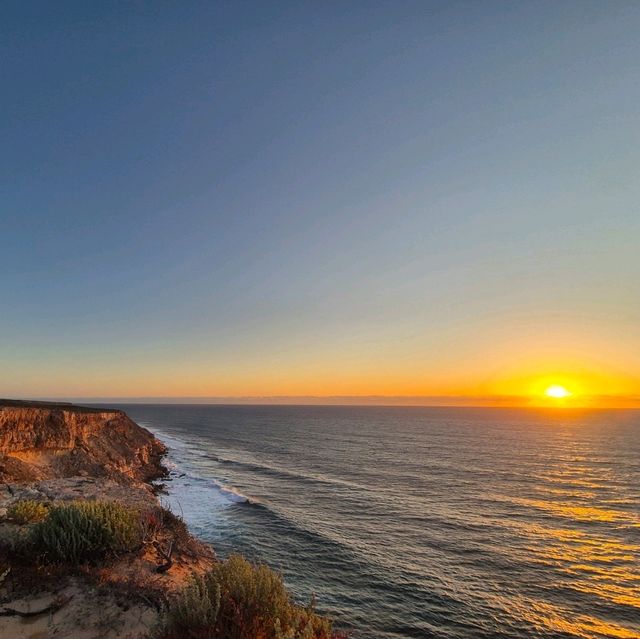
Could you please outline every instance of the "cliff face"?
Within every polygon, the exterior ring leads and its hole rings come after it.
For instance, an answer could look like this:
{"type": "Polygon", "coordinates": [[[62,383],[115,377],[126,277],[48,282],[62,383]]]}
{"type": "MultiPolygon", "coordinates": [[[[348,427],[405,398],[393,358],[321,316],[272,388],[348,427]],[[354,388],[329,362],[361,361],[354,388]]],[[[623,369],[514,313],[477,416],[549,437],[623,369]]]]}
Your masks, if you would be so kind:
{"type": "Polygon", "coordinates": [[[165,471],[160,461],[167,449],[150,432],[134,423],[124,412],[91,409],[65,404],[54,404],[0,400],[0,482],[30,481],[82,475],[94,477],[113,477],[138,481],[147,481],[162,476],[165,471]]]}
{"type": "Polygon", "coordinates": [[[157,636],[165,603],[184,587],[193,574],[202,575],[212,568],[215,557],[213,550],[190,535],[182,521],[161,507],[148,481],[166,474],[160,461],[166,449],[150,432],[134,423],[122,411],[84,408],[73,405],[0,400],[0,639],[41,639],[45,637],[72,637],[76,639],[146,639],[157,636]],[[116,502],[138,513],[141,535],[140,547],[79,570],[71,563],[53,566],[41,561],[41,555],[15,551],[28,536],[31,524],[17,521],[8,514],[10,507],[21,500],[34,500],[50,506],[71,502],[103,501],[116,502]]]}

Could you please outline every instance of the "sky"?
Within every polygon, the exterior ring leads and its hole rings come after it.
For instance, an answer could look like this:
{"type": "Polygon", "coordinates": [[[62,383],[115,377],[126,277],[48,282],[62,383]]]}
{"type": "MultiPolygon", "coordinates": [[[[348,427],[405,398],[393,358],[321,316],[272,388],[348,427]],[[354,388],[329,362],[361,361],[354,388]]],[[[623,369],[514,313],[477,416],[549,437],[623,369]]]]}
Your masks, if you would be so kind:
{"type": "Polygon", "coordinates": [[[404,0],[351,2],[4,2],[0,24],[0,194],[0,397],[220,397],[224,398],[367,397],[470,403],[540,395],[546,383],[563,383],[578,395],[607,403],[640,404],[640,4],[636,2],[437,2],[404,0]]]}

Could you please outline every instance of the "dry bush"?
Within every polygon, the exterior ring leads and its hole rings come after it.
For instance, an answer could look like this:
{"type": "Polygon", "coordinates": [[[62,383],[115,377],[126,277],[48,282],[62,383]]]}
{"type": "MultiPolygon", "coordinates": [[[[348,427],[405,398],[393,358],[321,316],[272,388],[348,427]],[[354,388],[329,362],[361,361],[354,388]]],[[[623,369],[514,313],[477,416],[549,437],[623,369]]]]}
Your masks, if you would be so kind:
{"type": "Polygon", "coordinates": [[[22,499],[10,505],[7,511],[7,517],[16,523],[22,525],[40,522],[46,518],[49,512],[49,505],[43,502],[31,499],[22,499]]]}

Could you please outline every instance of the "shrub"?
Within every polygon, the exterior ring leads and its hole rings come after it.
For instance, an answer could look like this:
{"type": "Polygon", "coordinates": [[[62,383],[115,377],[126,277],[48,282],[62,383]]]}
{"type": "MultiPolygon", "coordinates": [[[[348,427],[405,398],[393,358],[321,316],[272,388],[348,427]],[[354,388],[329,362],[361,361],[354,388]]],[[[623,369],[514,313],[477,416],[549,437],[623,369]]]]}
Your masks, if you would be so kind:
{"type": "Polygon", "coordinates": [[[21,525],[40,522],[46,518],[49,512],[49,506],[43,502],[31,499],[22,499],[10,505],[7,511],[7,517],[21,525]]]}
{"type": "Polygon", "coordinates": [[[315,612],[313,600],[307,608],[293,604],[280,574],[263,565],[254,565],[238,555],[233,555],[227,561],[218,563],[203,579],[195,576],[169,611],[164,639],[187,637],[202,639],[330,639],[337,636],[333,633],[331,622],[315,612]]]}
{"type": "Polygon", "coordinates": [[[90,562],[102,559],[109,555],[115,555],[133,550],[141,544],[140,526],[137,512],[127,508],[115,502],[99,502],[74,502],[53,507],[45,520],[35,526],[31,534],[31,540],[36,550],[42,553],[45,560],[53,562],[79,563],[90,562]]]}
{"type": "Polygon", "coordinates": [[[216,581],[194,576],[181,593],[170,609],[168,623],[175,631],[186,632],[186,636],[197,637],[201,639],[216,639],[215,628],[220,606],[220,588],[216,581]]]}
{"type": "Polygon", "coordinates": [[[166,508],[156,506],[140,512],[139,518],[142,538],[144,542],[151,543],[159,538],[160,534],[169,532],[176,545],[183,547],[188,546],[191,539],[191,536],[184,521],[179,517],[166,508]]]}

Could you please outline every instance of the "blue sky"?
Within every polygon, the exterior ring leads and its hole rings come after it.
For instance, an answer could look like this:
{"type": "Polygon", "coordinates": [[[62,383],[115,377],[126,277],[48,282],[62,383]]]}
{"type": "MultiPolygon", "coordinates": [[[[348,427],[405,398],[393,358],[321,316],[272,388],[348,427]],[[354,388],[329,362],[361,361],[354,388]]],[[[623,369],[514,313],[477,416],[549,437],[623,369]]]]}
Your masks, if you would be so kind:
{"type": "Polygon", "coordinates": [[[640,219],[639,202],[640,6],[634,2],[391,2],[104,2],[5,2],[1,24],[2,238],[0,256],[0,396],[466,394],[507,391],[508,379],[549,370],[620,380],[606,392],[633,392],[640,370],[640,219]]]}

